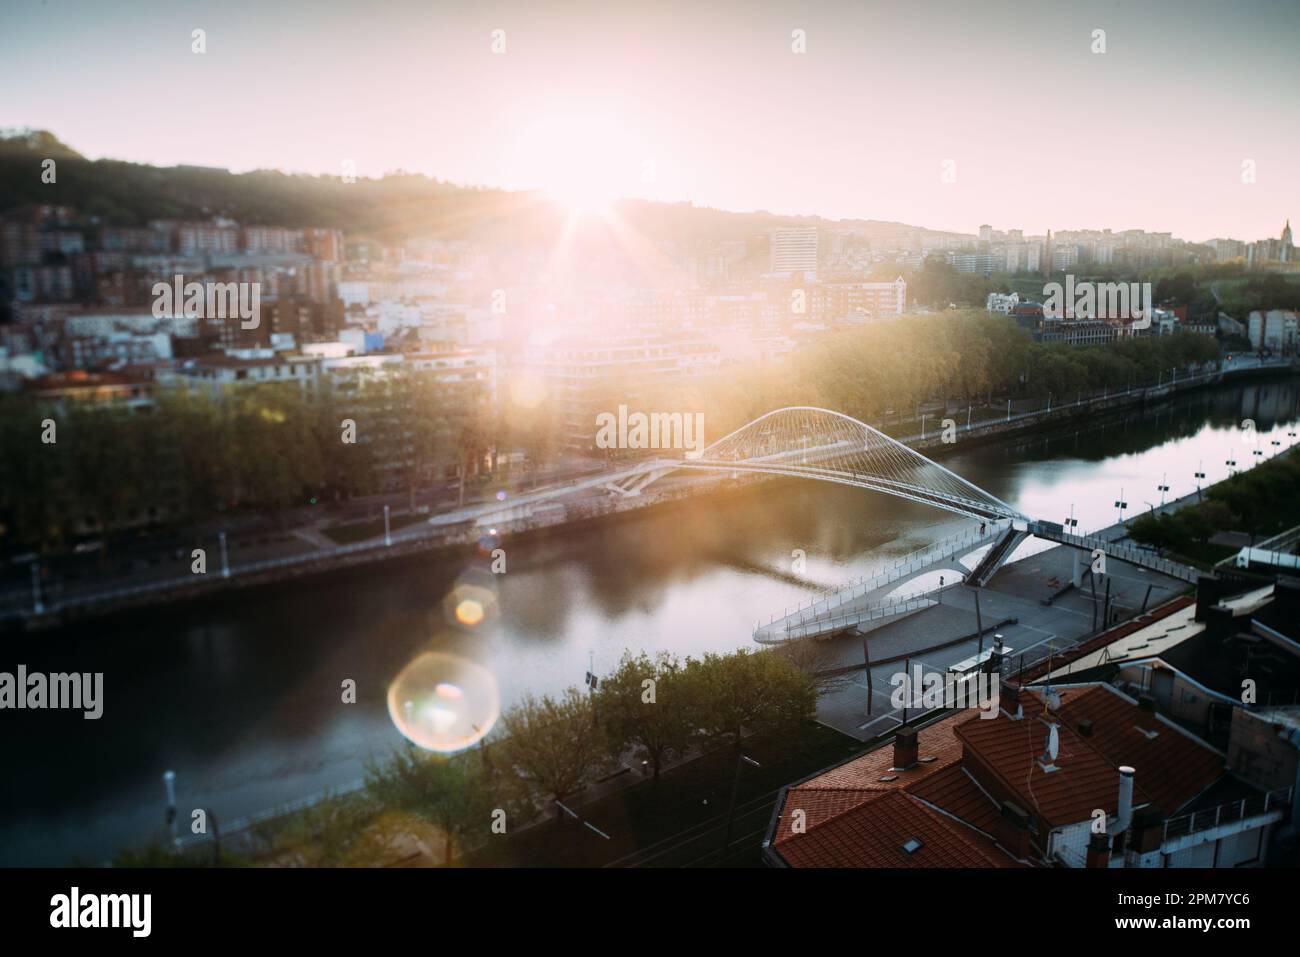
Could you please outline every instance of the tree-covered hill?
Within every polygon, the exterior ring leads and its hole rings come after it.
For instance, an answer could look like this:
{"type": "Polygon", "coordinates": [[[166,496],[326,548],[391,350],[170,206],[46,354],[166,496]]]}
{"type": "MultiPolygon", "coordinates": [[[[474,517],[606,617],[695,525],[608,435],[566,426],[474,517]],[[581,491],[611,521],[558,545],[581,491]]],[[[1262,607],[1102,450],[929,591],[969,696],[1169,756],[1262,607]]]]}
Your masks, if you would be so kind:
{"type": "MultiPolygon", "coordinates": [[[[222,215],[246,224],[329,227],[386,238],[421,235],[440,238],[519,241],[554,236],[563,212],[533,193],[460,186],[421,175],[393,172],[380,179],[361,178],[347,183],[341,177],[303,175],[264,170],[235,174],[223,169],[189,166],[162,167],[104,159],[89,160],[45,130],[0,133],[0,212],[30,203],[68,205],[107,224],[132,226],[163,218],[196,219],[222,215]],[[48,157],[58,160],[56,183],[42,183],[41,162],[48,157]]],[[[783,216],[762,211],[737,213],[674,203],[627,200],[618,204],[619,217],[645,237],[670,240],[744,238],[762,230],[788,225],[829,225],[819,217],[783,216]]],[[[919,231],[905,224],[860,220],[837,222],[862,229],[865,238],[882,238],[919,231]]]]}

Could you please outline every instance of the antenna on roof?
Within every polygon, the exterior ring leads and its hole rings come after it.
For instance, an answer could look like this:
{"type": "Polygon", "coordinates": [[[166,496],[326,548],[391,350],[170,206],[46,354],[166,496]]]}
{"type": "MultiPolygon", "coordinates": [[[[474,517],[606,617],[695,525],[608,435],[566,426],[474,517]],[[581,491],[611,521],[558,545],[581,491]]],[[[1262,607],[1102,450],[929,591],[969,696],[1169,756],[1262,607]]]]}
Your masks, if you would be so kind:
{"type": "Polygon", "coordinates": [[[1055,762],[1059,749],[1059,733],[1057,724],[1049,724],[1048,729],[1048,734],[1046,739],[1044,752],[1038,759],[1040,766],[1044,772],[1056,771],[1055,762]]]}

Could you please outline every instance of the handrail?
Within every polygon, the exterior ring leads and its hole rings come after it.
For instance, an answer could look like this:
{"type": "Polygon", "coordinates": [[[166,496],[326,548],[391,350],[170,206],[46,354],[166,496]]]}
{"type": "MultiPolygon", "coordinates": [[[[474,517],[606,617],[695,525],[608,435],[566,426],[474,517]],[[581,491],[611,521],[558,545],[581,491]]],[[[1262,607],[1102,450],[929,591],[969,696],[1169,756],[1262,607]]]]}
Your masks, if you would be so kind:
{"type": "Polygon", "coordinates": [[[1289,786],[1268,791],[1264,794],[1224,803],[1214,807],[1167,819],[1163,826],[1163,841],[1188,835],[1267,814],[1274,810],[1283,809],[1289,805],[1293,789],[1289,786]]]}

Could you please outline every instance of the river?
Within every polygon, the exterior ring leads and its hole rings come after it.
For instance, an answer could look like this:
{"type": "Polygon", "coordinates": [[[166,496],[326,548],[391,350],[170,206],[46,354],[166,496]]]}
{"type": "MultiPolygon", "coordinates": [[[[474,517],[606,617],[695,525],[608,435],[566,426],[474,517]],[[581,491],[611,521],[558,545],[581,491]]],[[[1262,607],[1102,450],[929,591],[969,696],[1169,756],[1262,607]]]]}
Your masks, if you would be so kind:
{"type": "MultiPolygon", "coordinates": [[[[624,649],[669,650],[683,656],[750,646],[753,623],[807,596],[809,588],[790,580],[797,549],[806,554],[805,580],[827,586],[970,525],[967,520],[918,504],[842,486],[783,479],[505,544],[506,573],[491,575],[487,556],[436,556],[225,596],[221,599],[133,613],[10,639],[0,670],[104,672],[104,715],[93,722],[76,712],[5,712],[4,780],[0,792],[0,865],[101,863],[120,847],[162,833],[165,805],[161,773],[174,769],[183,824],[191,807],[209,807],[225,822],[360,779],[369,756],[381,756],[403,741],[389,717],[385,691],[404,666],[423,651],[449,651],[491,669],[505,707],[527,692],[542,693],[582,683],[591,655],[598,673],[613,668],[624,649]],[[487,615],[474,627],[456,622],[456,599],[477,595],[487,615]],[[342,702],[345,678],[356,681],[357,703],[342,702]]],[[[1212,483],[1228,475],[1230,458],[1242,467],[1296,440],[1300,384],[1294,379],[1220,387],[1076,430],[1040,433],[948,451],[942,464],[1033,517],[1061,522],[1073,511],[1082,531],[1114,523],[1122,488],[1130,516],[1159,501],[1195,490],[1198,470],[1212,483]],[[1255,445],[1248,444],[1244,420],[1253,420],[1255,445]]]]}

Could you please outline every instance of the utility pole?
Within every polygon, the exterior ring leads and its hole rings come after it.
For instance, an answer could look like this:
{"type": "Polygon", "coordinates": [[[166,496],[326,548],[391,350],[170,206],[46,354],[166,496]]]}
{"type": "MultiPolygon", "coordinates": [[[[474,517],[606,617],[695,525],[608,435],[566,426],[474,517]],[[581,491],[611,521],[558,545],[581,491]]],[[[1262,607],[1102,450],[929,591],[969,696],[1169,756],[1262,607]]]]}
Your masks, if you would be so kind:
{"type": "Polygon", "coordinates": [[[906,692],[904,697],[903,716],[903,724],[907,725],[908,712],[912,691],[910,683],[910,658],[906,658],[904,670],[904,688],[906,692]]]}
{"type": "Polygon", "coordinates": [[[864,656],[867,690],[867,716],[870,717],[873,710],[873,681],[872,676],[868,642],[866,634],[862,634],[862,641],[864,656]]]}

